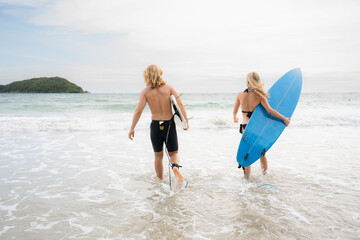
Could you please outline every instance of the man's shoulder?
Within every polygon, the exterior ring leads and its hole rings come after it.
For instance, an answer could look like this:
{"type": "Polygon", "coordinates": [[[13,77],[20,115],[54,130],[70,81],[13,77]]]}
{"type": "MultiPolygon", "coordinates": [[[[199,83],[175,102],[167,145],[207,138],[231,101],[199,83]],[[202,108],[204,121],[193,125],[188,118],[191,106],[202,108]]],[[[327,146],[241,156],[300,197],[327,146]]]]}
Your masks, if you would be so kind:
{"type": "Polygon", "coordinates": [[[143,94],[151,90],[151,87],[147,86],[141,91],[141,94],[143,94]]]}
{"type": "Polygon", "coordinates": [[[173,86],[168,83],[166,83],[162,86],[169,89],[173,89],[173,86]]]}
{"type": "Polygon", "coordinates": [[[166,90],[167,88],[170,92],[170,94],[175,95],[177,95],[177,92],[175,88],[171,85],[167,83],[166,82],[164,86],[166,87],[166,90]]]}

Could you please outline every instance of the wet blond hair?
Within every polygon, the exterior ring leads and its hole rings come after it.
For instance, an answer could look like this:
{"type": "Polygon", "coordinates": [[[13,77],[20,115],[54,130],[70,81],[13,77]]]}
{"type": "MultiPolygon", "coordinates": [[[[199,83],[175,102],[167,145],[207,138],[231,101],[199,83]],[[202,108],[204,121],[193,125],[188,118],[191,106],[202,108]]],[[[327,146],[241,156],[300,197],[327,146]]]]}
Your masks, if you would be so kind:
{"type": "Polygon", "coordinates": [[[152,64],[146,68],[143,74],[144,76],[144,80],[146,85],[151,87],[152,88],[158,87],[165,84],[166,83],[163,79],[162,76],[163,72],[159,66],[155,64],[152,64]]]}
{"type": "Polygon", "coordinates": [[[259,74],[255,72],[249,72],[247,76],[247,80],[249,84],[249,90],[254,90],[255,95],[258,97],[269,97],[269,94],[265,91],[264,91],[263,87],[264,85],[261,80],[259,74]]]}

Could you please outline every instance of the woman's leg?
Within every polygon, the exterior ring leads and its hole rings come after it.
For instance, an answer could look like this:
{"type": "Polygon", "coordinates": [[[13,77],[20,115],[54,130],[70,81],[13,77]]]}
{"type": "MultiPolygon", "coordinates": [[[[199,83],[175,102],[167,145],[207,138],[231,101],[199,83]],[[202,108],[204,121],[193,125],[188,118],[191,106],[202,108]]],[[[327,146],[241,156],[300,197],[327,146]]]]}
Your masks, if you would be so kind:
{"type": "Polygon", "coordinates": [[[263,171],[263,175],[265,175],[267,172],[268,167],[267,160],[266,156],[265,155],[260,158],[261,166],[263,171]]]}
{"type": "Polygon", "coordinates": [[[250,181],[251,175],[251,166],[247,166],[249,167],[245,167],[244,175],[245,179],[248,179],[246,180],[250,181]]]}

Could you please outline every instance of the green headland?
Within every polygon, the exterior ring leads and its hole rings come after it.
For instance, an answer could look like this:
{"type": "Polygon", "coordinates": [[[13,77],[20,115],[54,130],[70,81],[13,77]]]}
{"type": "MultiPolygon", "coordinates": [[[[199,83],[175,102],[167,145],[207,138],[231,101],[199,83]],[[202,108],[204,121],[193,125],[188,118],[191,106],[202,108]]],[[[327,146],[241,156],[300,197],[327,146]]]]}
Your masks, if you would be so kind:
{"type": "Polygon", "coordinates": [[[0,93],[88,93],[80,87],[64,78],[58,77],[41,77],[39,78],[34,78],[20,81],[16,81],[6,85],[0,85],[0,93]]]}

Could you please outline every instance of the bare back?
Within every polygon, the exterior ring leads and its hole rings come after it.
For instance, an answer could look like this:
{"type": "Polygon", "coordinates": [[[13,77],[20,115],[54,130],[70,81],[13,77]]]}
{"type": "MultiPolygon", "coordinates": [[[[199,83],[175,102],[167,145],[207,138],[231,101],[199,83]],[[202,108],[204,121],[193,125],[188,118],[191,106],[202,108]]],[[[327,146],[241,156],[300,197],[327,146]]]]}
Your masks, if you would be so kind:
{"type": "Polygon", "coordinates": [[[145,97],[150,109],[152,116],[152,120],[169,120],[173,117],[170,100],[170,95],[175,94],[173,91],[174,91],[173,87],[167,84],[154,88],[148,87],[147,86],[144,90],[145,97]]]}
{"type": "Polygon", "coordinates": [[[238,101],[239,100],[243,118],[242,123],[243,124],[247,124],[249,120],[248,116],[247,118],[247,113],[243,113],[248,111],[253,112],[257,106],[261,103],[261,99],[255,95],[256,94],[252,91],[247,91],[249,92],[243,92],[239,93],[238,97],[238,101]]]}

